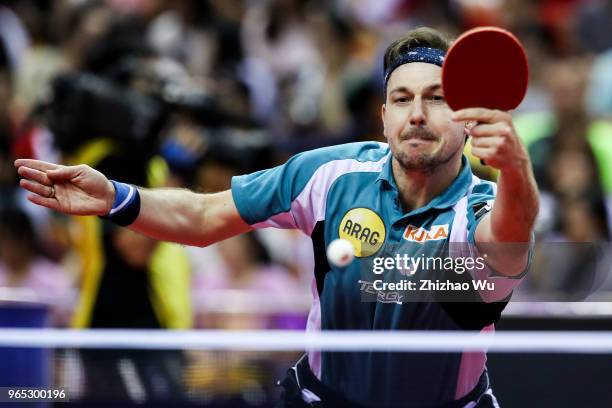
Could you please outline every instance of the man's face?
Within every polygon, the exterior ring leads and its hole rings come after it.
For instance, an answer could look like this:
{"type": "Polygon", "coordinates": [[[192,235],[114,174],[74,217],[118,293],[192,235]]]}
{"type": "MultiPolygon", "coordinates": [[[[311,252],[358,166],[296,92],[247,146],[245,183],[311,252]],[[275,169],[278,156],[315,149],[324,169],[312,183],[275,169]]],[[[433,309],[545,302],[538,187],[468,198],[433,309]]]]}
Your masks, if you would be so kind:
{"type": "Polygon", "coordinates": [[[458,156],[463,149],[466,133],[465,124],[451,121],[452,111],[445,102],[441,85],[441,67],[427,63],[407,63],[395,69],[388,81],[386,102],[382,107],[382,118],[384,126],[384,134],[391,148],[393,156],[405,170],[428,172],[458,156]]]}

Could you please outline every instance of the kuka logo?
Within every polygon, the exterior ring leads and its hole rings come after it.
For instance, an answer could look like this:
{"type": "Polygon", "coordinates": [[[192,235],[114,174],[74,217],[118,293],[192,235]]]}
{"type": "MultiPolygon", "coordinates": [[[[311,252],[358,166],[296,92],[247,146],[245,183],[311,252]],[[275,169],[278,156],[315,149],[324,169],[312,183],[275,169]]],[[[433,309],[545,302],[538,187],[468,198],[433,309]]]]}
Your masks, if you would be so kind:
{"type": "Polygon", "coordinates": [[[403,238],[408,241],[422,243],[428,241],[444,240],[444,239],[448,238],[448,231],[449,227],[448,223],[443,225],[433,225],[429,230],[411,225],[408,225],[405,231],[404,230],[403,238]]]}

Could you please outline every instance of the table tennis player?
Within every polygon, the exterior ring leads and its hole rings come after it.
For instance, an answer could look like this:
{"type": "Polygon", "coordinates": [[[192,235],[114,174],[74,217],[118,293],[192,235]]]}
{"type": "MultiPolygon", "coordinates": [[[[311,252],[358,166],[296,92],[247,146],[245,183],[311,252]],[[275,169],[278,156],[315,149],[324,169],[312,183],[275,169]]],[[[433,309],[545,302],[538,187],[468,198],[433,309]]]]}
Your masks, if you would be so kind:
{"type": "MultiPolygon", "coordinates": [[[[85,165],[67,166],[20,158],[15,163],[31,202],[69,214],[101,216],[153,238],[202,247],[255,228],[297,228],[312,237],[315,259],[312,290],[314,298],[307,330],[456,330],[493,331],[500,314],[527,269],[531,253],[529,244],[539,203],[529,158],[515,131],[510,113],[480,106],[453,111],[446,102],[442,84],[442,66],[451,43],[442,33],[426,27],[411,31],[389,45],[384,56],[384,103],[380,111],[387,143],[361,142],[327,147],[298,154],[278,167],[232,178],[232,189],[214,194],[201,194],[182,189],[146,189],[108,180],[103,174],[85,165]],[[424,243],[468,242],[478,247],[498,243],[524,243],[519,251],[497,251],[486,258],[487,274],[496,280],[496,288],[477,302],[463,303],[362,301],[361,270],[371,266],[374,258],[410,242],[419,248],[428,248],[424,243]],[[326,246],[341,236],[356,244],[355,262],[345,268],[330,266],[325,256],[326,246]],[[472,153],[500,172],[497,184],[474,177],[462,150],[471,135],[472,153]]],[[[457,353],[420,353],[324,352],[310,351],[289,372],[283,383],[284,390],[280,407],[498,407],[488,378],[485,352],[457,353]]]]}

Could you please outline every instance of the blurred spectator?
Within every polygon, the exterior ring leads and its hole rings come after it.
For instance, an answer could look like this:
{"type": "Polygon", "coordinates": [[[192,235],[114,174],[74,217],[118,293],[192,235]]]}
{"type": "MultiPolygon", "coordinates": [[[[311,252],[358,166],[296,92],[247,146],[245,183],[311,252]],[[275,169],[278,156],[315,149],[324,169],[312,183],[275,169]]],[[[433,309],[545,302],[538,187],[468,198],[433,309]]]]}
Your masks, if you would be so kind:
{"type": "Polygon", "coordinates": [[[541,206],[536,229],[540,239],[543,243],[537,254],[532,272],[527,280],[532,287],[542,291],[537,299],[542,301],[544,292],[560,301],[582,300],[592,289],[602,258],[598,248],[588,244],[610,240],[610,222],[606,204],[606,195],[602,181],[606,176],[604,163],[606,159],[597,156],[591,133],[595,125],[585,112],[585,91],[589,68],[588,61],[583,58],[557,59],[550,60],[543,67],[543,77],[553,110],[550,114],[542,113],[524,115],[529,117],[530,128],[519,122],[522,132],[540,133],[528,146],[541,196],[541,206]],[[552,244],[563,241],[567,244],[552,244]]]}
{"type": "Polygon", "coordinates": [[[578,36],[576,35],[577,25],[577,18],[578,12],[583,5],[584,0],[545,0],[537,3],[539,23],[549,45],[550,49],[555,55],[565,57],[573,55],[582,48],[578,36]]]}
{"type": "MultiPolygon", "coordinates": [[[[193,291],[197,303],[205,305],[206,313],[201,314],[197,324],[200,328],[237,330],[270,328],[279,329],[304,329],[307,316],[303,313],[292,313],[286,309],[304,299],[305,291],[287,269],[273,263],[269,253],[254,231],[225,240],[214,245],[220,262],[208,265],[206,275],[196,275],[193,291]]],[[[265,360],[265,353],[257,352],[203,352],[193,351],[188,354],[188,364],[185,371],[185,379],[191,393],[207,398],[216,398],[237,406],[244,400],[253,402],[275,391],[270,388],[276,371],[265,360]]],[[[277,355],[274,359],[286,357],[277,355]]]]}
{"type": "Polygon", "coordinates": [[[612,44],[609,50],[601,54],[595,59],[589,80],[587,96],[587,108],[590,115],[596,118],[612,119],[612,44]]]}
{"type": "Polygon", "coordinates": [[[21,63],[25,52],[29,46],[30,39],[27,31],[18,15],[12,10],[4,5],[0,5],[0,41],[6,50],[7,66],[14,70],[21,68],[21,63]]]}
{"type": "MultiPolygon", "coordinates": [[[[73,324],[81,328],[149,328],[187,329],[192,327],[192,315],[190,294],[191,272],[184,249],[180,246],[156,241],[125,228],[121,228],[94,217],[76,217],[74,230],[76,234],[75,239],[82,264],[81,293],[73,324]]],[[[184,398],[182,379],[183,352],[173,350],[79,350],[84,372],[84,390],[81,401],[107,401],[107,405],[115,405],[115,401],[125,399],[140,402],[174,400],[184,398]],[[140,392],[135,396],[132,385],[135,380],[140,386],[140,392]]],[[[148,185],[147,174],[150,164],[145,150],[132,151],[139,145],[128,142],[110,144],[100,151],[100,144],[94,143],[81,151],[83,157],[96,157],[96,162],[88,162],[113,178],[121,178],[138,185],[148,185]]]]}
{"type": "MultiPolygon", "coordinates": [[[[538,139],[529,146],[529,152],[533,162],[536,179],[544,195],[550,193],[563,203],[565,197],[587,196],[599,208],[605,209],[606,196],[602,184],[602,178],[606,175],[600,171],[606,167],[599,166],[600,162],[594,152],[588,136],[591,123],[585,111],[584,99],[588,67],[582,59],[557,61],[547,65],[548,78],[547,83],[554,109],[554,121],[549,127],[548,135],[538,139]]],[[[603,230],[608,231],[609,226],[605,210],[600,219],[606,221],[603,230]]],[[[556,214],[563,214],[563,210],[557,207],[556,214]]],[[[543,206],[542,214],[546,211],[547,206],[543,206]]],[[[600,236],[607,236],[606,231],[600,236]]]]}
{"type": "Polygon", "coordinates": [[[575,242],[596,242],[604,240],[608,241],[610,237],[605,201],[599,180],[595,159],[589,145],[585,142],[576,146],[555,146],[550,159],[548,171],[552,194],[556,199],[556,223],[551,232],[552,234],[567,240],[575,242]]]}
{"type": "Polygon", "coordinates": [[[281,81],[286,78],[295,76],[300,70],[312,65],[317,65],[321,63],[321,55],[316,46],[314,35],[309,26],[307,0],[275,0],[268,2],[255,2],[244,17],[242,39],[247,57],[254,57],[265,63],[274,77],[281,81]]]}
{"type": "Polygon", "coordinates": [[[8,57],[2,42],[0,42],[0,209],[14,204],[14,190],[17,183],[17,179],[12,162],[12,156],[11,152],[12,142],[12,125],[9,110],[9,103],[12,93],[11,72],[8,65],[8,57]]]}
{"type": "Polygon", "coordinates": [[[39,299],[52,305],[52,325],[66,326],[69,322],[73,305],[72,283],[69,274],[57,264],[41,255],[41,251],[36,242],[34,229],[30,220],[25,213],[17,209],[5,209],[0,211],[0,286],[32,290],[39,299]]]}
{"type": "Polygon", "coordinates": [[[270,2],[254,2],[247,11],[243,21],[241,38],[245,53],[245,82],[251,87],[253,100],[257,115],[273,125],[278,137],[288,137],[293,127],[307,126],[313,124],[319,116],[318,99],[322,91],[324,70],[323,58],[317,46],[315,36],[309,24],[308,2],[304,0],[292,0],[286,1],[274,0],[270,2]]]}
{"type": "Polygon", "coordinates": [[[548,132],[529,146],[530,155],[533,161],[534,173],[539,187],[545,190],[550,190],[550,181],[546,173],[546,167],[550,161],[550,155],[555,146],[582,145],[586,138],[587,129],[589,122],[585,111],[584,100],[587,72],[587,66],[583,60],[578,59],[558,60],[548,63],[544,69],[547,74],[545,85],[549,93],[553,111],[553,123],[549,124],[548,132]]]}
{"type": "Polygon", "coordinates": [[[590,1],[584,1],[581,9],[578,14],[578,20],[577,25],[579,38],[583,48],[589,51],[600,53],[612,48],[612,3],[608,0],[592,0],[590,1]]]}
{"type": "Polygon", "coordinates": [[[182,0],[167,3],[169,7],[154,19],[148,28],[147,39],[154,49],[162,55],[174,58],[184,64],[194,76],[235,76],[235,66],[242,57],[239,36],[239,27],[243,12],[243,3],[237,0],[225,1],[210,1],[182,0]]]}
{"type": "MultiPolygon", "coordinates": [[[[588,118],[585,107],[585,94],[589,65],[584,59],[574,58],[563,60],[553,60],[543,68],[546,75],[546,85],[550,95],[553,111],[551,117],[545,114],[531,115],[529,128],[523,124],[518,125],[520,133],[540,132],[529,145],[529,153],[532,159],[536,180],[544,198],[544,205],[541,212],[541,220],[550,226],[554,216],[551,212],[554,206],[547,206],[547,193],[557,197],[569,194],[576,196],[587,194],[593,200],[600,202],[602,208],[606,208],[606,190],[603,180],[610,176],[607,172],[606,159],[600,153],[600,143],[592,137],[593,122],[588,118]]],[[[604,229],[610,228],[608,223],[604,229]]]]}
{"type": "Polygon", "coordinates": [[[221,294],[234,290],[240,293],[235,299],[216,296],[215,299],[236,303],[236,307],[242,307],[239,298],[243,299],[242,312],[227,314],[223,312],[216,317],[214,313],[210,315],[203,315],[199,325],[208,328],[239,329],[289,328],[304,329],[306,316],[302,316],[301,327],[297,327],[288,320],[274,320],[288,313],[282,307],[287,304],[287,299],[293,298],[297,301],[305,293],[303,289],[287,270],[273,263],[268,252],[254,233],[247,233],[218,243],[218,250],[223,262],[219,270],[208,270],[206,279],[195,280],[193,287],[195,299],[204,299],[213,297],[217,293],[221,294]],[[257,306],[263,306],[264,298],[267,305],[277,304],[277,311],[271,311],[267,307],[257,312],[257,306]]]}
{"type": "MultiPolygon", "coordinates": [[[[96,218],[75,217],[76,240],[83,267],[81,298],[74,323],[78,327],[118,328],[122,327],[141,328],[191,328],[191,313],[189,293],[190,270],[182,247],[166,243],[160,243],[124,228],[120,228],[96,218]]],[[[141,149],[137,153],[132,150],[138,146],[126,141],[124,145],[117,142],[100,151],[96,143],[81,151],[83,157],[94,157],[104,153],[94,161],[87,162],[115,179],[123,179],[137,185],[148,185],[147,173],[149,162],[146,152],[141,149]]]]}
{"type": "Polygon", "coordinates": [[[50,19],[53,15],[51,5],[36,4],[34,1],[16,2],[16,11],[22,19],[29,33],[31,45],[23,50],[21,56],[21,63],[19,69],[14,71],[15,75],[15,97],[12,102],[17,124],[21,125],[36,106],[48,96],[49,90],[49,84],[52,78],[67,67],[67,62],[57,46],[50,19]]]}

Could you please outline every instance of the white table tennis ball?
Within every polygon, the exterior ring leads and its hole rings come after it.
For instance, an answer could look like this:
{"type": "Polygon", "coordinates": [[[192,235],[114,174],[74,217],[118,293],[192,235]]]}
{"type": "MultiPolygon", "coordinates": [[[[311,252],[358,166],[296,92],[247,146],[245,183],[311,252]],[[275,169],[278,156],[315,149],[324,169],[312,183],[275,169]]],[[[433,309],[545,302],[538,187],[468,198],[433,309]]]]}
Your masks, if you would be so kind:
{"type": "Polygon", "coordinates": [[[326,251],[328,260],[331,264],[337,267],[344,267],[350,264],[353,260],[355,255],[354,250],[353,244],[347,240],[343,239],[336,239],[330,243],[326,251]]]}

